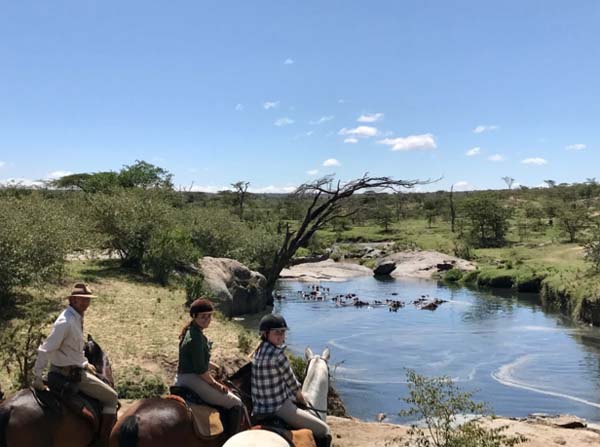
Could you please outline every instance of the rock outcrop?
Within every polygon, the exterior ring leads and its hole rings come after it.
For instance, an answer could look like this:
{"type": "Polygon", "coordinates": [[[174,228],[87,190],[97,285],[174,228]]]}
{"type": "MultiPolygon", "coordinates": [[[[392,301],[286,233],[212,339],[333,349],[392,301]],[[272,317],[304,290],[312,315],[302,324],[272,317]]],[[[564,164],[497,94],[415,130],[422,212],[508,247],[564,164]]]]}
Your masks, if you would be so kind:
{"type": "Polygon", "coordinates": [[[396,263],[393,261],[388,261],[385,260],[378,262],[376,266],[373,271],[374,276],[386,276],[391,274],[396,268],[396,263]]]}
{"type": "Polygon", "coordinates": [[[239,262],[232,259],[222,258],[205,257],[198,261],[204,277],[204,286],[216,299],[220,311],[227,316],[233,316],[258,312],[264,310],[269,301],[265,288],[267,279],[261,274],[251,270],[239,262]]]}

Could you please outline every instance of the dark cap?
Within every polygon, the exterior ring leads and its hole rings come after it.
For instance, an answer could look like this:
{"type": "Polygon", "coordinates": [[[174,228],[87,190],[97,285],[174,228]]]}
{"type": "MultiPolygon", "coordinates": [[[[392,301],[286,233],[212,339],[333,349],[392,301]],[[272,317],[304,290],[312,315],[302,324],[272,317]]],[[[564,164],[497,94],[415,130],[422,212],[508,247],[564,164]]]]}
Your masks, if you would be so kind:
{"type": "Polygon", "coordinates": [[[192,302],[190,309],[190,315],[193,319],[197,314],[201,313],[214,312],[214,307],[211,301],[205,298],[199,298],[192,302]]]}

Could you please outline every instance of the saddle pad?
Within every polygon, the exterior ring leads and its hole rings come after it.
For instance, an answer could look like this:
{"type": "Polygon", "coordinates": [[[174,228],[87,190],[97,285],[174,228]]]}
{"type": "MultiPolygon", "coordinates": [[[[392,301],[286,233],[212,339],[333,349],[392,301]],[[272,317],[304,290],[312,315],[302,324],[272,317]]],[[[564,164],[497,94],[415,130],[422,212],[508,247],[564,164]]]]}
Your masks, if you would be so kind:
{"type": "Polygon", "coordinates": [[[195,432],[198,437],[205,438],[210,438],[215,437],[223,433],[224,431],[219,412],[215,409],[206,405],[188,404],[190,409],[195,432]]]}
{"type": "Polygon", "coordinates": [[[293,445],[296,447],[316,447],[316,442],[313,435],[312,431],[309,429],[300,429],[296,430],[291,430],[292,436],[293,445]]]}

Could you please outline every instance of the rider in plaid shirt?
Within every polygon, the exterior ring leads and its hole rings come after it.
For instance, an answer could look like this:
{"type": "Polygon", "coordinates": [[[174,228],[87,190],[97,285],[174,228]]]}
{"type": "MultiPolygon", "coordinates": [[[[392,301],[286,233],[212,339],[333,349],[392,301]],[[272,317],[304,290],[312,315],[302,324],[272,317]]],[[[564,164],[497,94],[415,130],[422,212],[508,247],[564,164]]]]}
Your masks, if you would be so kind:
{"type": "Polygon", "coordinates": [[[251,384],[252,388],[253,416],[277,416],[294,429],[307,428],[313,432],[318,447],[329,447],[331,442],[331,435],[328,425],[312,413],[297,407],[296,403],[306,406],[306,402],[302,393],[300,384],[294,374],[285,353],[285,333],[288,328],[284,318],[279,315],[271,314],[262,318],[259,326],[262,342],[254,353],[251,384]]]}
{"type": "Polygon", "coordinates": [[[289,398],[296,396],[300,390],[301,387],[292,370],[288,359],[285,354],[285,344],[279,347],[267,342],[262,342],[254,356],[253,363],[252,386],[253,410],[255,414],[265,414],[274,413],[281,408],[284,402],[289,398]]]}

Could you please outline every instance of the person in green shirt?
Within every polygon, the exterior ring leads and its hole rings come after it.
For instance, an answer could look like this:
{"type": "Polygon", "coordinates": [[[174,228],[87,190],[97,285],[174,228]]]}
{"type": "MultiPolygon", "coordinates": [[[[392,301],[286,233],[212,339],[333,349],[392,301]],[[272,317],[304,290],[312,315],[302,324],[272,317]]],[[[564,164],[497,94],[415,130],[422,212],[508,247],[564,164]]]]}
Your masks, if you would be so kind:
{"type": "Polygon", "coordinates": [[[179,358],[177,374],[174,385],[191,389],[203,400],[208,404],[222,407],[229,410],[226,425],[229,437],[239,431],[240,423],[243,412],[243,405],[241,399],[230,391],[227,386],[217,381],[209,372],[210,368],[219,369],[218,365],[210,361],[212,343],[206,337],[202,331],[210,325],[214,308],[212,302],[205,298],[198,298],[191,304],[190,311],[191,321],[182,329],[179,339],[179,358]]]}

